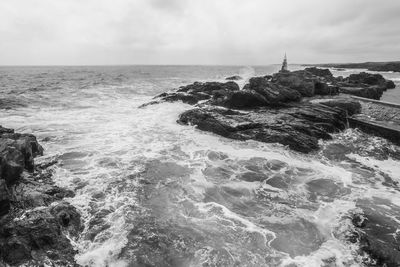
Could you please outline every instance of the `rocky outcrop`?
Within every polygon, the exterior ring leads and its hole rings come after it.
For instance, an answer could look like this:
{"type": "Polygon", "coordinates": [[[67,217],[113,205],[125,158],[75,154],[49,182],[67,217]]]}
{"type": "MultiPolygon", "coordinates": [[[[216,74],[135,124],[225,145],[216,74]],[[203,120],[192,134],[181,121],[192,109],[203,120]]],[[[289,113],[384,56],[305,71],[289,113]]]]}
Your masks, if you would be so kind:
{"type": "Polygon", "coordinates": [[[294,150],[307,153],[318,148],[318,139],[330,139],[331,137],[329,133],[336,132],[344,129],[346,124],[346,113],[343,109],[317,104],[298,104],[293,106],[277,109],[270,109],[266,108],[254,110],[251,112],[241,112],[215,107],[198,108],[187,111],[180,115],[178,122],[182,124],[187,124],[196,125],[198,129],[215,133],[224,137],[240,140],[247,140],[251,139],[267,143],[279,143],[285,145],[294,150]]]}
{"type": "Polygon", "coordinates": [[[281,72],[273,74],[272,82],[289,88],[298,91],[302,96],[307,97],[312,97],[315,93],[315,82],[319,80],[310,73],[304,70],[289,72],[281,72]]]}
{"type": "Polygon", "coordinates": [[[351,115],[357,114],[361,112],[361,106],[360,102],[354,100],[341,98],[334,98],[330,99],[319,99],[311,101],[313,103],[317,103],[323,105],[329,106],[330,107],[334,107],[342,109],[346,111],[348,116],[353,116],[351,115]]]}
{"type": "Polygon", "coordinates": [[[310,68],[305,68],[305,72],[306,71],[313,74],[317,76],[326,78],[331,79],[333,78],[333,74],[331,73],[329,69],[324,69],[313,67],[308,67],[310,68]]]}
{"type": "Polygon", "coordinates": [[[299,101],[301,98],[301,94],[296,90],[271,82],[266,79],[262,77],[255,77],[250,79],[248,84],[243,88],[256,92],[261,95],[265,97],[269,104],[273,105],[277,105],[288,102],[293,101],[299,101]]]}
{"type": "Polygon", "coordinates": [[[51,162],[36,166],[34,162],[35,157],[43,154],[43,149],[33,135],[16,133],[11,129],[0,127],[0,251],[0,262],[14,266],[24,265],[31,266],[41,266],[50,259],[56,266],[75,266],[74,257],[76,253],[66,235],[67,232],[72,238],[77,236],[81,229],[80,216],[76,209],[66,202],[63,202],[63,198],[73,196],[73,192],[56,186],[51,179],[52,173],[51,162]]]}
{"type": "Polygon", "coordinates": [[[339,90],[341,93],[348,94],[365,98],[373,99],[378,100],[380,99],[384,91],[383,87],[375,86],[360,87],[346,86],[341,86],[339,90]]]}
{"type": "Polygon", "coordinates": [[[185,86],[180,87],[177,91],[164,93],[156,97],[152,104],[167,101],[181,101],[185,103],[198,106],[198,108],[185,112],[179,116],[178,123],[196,125],[199,129],[211,132],[229,138],[241,140],[246,140],[250,139],[268,143],[279,143],[285,145],[294,150],[306,153],[318,148],[318,139],[329,139],[331,133],[343,130],[347,124],[347,117],[360,112],[361,108],[359,103],[348,98],[335,97],[339,92],[377,99],[390,83],[380,75],[362,73],[345,78],[340,77],[335,78],[328,69],[309,68],[292,72],[286,71],[260,77],[251,78],[241,91],[235,82],[210,82],[202,83],[198,82],[185,86]],[[324,95],[322,99],[317,95],[324,95]]]}

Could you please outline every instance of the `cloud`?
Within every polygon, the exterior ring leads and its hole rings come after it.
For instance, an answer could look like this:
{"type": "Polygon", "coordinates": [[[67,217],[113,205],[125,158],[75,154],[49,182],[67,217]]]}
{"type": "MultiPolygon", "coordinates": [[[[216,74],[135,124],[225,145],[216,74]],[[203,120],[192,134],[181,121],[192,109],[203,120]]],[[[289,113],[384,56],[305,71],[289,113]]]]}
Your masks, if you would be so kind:
{"type": "Polygon", "coordinates": [[[385,0],[384,4],[376,0],[342,0],[332,1],[308,0],[254,0],[250,1],[228,0],[59,0],[1,0],[0,5],[0,64],[236,64],[243,65],[276,63],[281,61],[282,54],[287,51],[291,62],[328,62],[384,60],[398,60],[400,31],[397,26],[400,22],[400,0],[385,0]]]}

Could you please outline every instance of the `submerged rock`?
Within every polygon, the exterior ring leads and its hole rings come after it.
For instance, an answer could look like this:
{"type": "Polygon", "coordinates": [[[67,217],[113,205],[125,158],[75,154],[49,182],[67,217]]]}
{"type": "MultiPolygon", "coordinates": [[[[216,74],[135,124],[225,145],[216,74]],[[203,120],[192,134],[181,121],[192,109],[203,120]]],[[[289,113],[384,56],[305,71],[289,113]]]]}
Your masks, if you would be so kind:
{"type": "Polygon", "coordinates": [[[398,222],[393,213],[399,214],[400,209],[385,199],[374,198],[370,200],[362,200],[356,205],[363,210],[363,213],[354,215],[352,219],[353,224],[356,228],[355,238],[352,238],[351,242],[358,242],[361,250],[369,255],[375,263],[373,266],[384,266],[391,267],[400,266],[400,234],[398,228],[398,222]]]}

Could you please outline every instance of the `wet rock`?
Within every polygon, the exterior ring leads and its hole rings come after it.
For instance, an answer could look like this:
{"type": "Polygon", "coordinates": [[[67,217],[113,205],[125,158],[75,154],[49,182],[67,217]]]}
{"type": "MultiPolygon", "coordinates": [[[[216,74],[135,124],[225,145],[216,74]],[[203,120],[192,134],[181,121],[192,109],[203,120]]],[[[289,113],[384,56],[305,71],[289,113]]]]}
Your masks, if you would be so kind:
{"type": "Polygon", "coordinates": [[[157,103],[160,101],[166,101],[170,102],[181,101],[193,105],[203,100],[208,100],[212,98],[214,101],[218,99],[222,99],[232,93],[239,90],[239,86],[234,82],[230,81],[225,83],[215,82],[208,82],[202,83],[198,82],[185,86],[180,87],[176,92],[166,93],[160,94],[155,98],[159,100],[152,103],[157,103]]]}
{"type": "Polygon", "coordinates": [[[69,262],[74,262],[73,256],[76,254],[69,241],[62,233],[62,228],[57,219],[50,213],[49,208],[43,208],[29,211],[23,214],[23,219],[17,220],[9,220],[3,223],[0,227],[0,256],[5,262],[11,265],[17,265],[30,262],[36,260],[33,258],[43,258],[47,256],[55,262],[65,265],[69,262]]]}
{"type": "Polygon", "coordinates": [[[321,77],[328,78],[332,78],[333,76],[329,69],[324,69],[313,67],[308,67],[310,68],[305,68],[305,71],[312,73],[314,75],[321,77]]]}
{"type": "Polygon", "coordinates": [[[318,95],[337,95],[339,92],[339,87],[335,85],[331,85],[323,82],[317,81],[316,81],[314,85],[315,87],[315,94],[318,95]]]}
{"type": "Polygon", "coordinates": [[[316,101],[315,102],[326,106],[339,108],[345,110],[349,116],[360,113],[361,111],[361,105],[358,101],[346,98],[334,98],[332,99],[320,99],[316,101]]]}
{"type": "Polygon", "coordinates": [[[227,77],[226,80],[242,80],[243,78],[242,77],[238,75],[234,75],[234,76],[227,77]]]}
{"type": "Polygon", "coordinates": [[[39,166],[35,166],[34,161],[35,157],[43,154],[43,149],[33,135],[16,133],[11,129],[0,127],[0,262],[13,266],[17,265],[32,266],[43,266],[49,259],[54,266],[75,266],[74,257],[76,253],[64,232],[68,232],[72,236],[77,236],[81,229],[80,216],[73,206],[66,203],[57,203],[64,198],[74,196],[72,191],[55,186],[52,180],[51,162],[45,162],[39,166]]]}
{"type": "Polygon", "coordinates": [[[391,80],[387,80],[386,83],[386,85],[385,85],[387,89],[394,89],[396,87],[395,83],[391,80]]]}
{"type": "Polygon", "coordinates": [[[273,74],[272,82],[295,90],[299,92],[302,96],[309,97],[313,96],[315,93],[315,82],[317,79],[310,73],[301,69],[300,71],[286,72],[281,72],[273,74]]]}
{"type": "Polygon", "coordinates": [[[386,90],[387,80],[380,74],[374,74],[363,72],[356,74],[352,74],[348,77],[345,80],[350,83],[359,84],[376,85],[382,87],[386,90]]]}
{"type": "Polygon", "coordinates": [[[329,132],[334,132],[345,128],[346,114],[341,109],[337,109],[321,105],[306,104],[278,109],[261,109],[247,113],[227,111],[216,108],[199,108],[187,111],[180,115],[178,122],[182,124],[189,124],[196,125],[198,129],[212,132],[219,135],[233,139],[244,140],[251,139],[268,143],[278,143],[289,146],[293,150],[304,152],[309,152],[318,148],[318,139],[331,139],[329,132]]]}
{"type": "Polygon", "coordinates": [[[241,91],[235,82],[221,83],[217,82],[195,83],[181,87],[175,92],[162,94],[157,97],[158,101],[182,101],[193,105],[197,104],[200,108],[187,111],[180,115],[178,123],[196,125],[198,129],[215,133],[224,137],[240,140],[246,140],[250,139],[268,143],[279,143],[297,151],[308,152],[318,148],[318,139],[331,139],[330,134],[344,129],[347,124],[347,116],[360,112],[360,105],[354,101],[341,99],[320,100],[321,104],[307,99],[301,97],[311,97],[315,95],[335,95],[339,93],[351,94],[370,98],[379,99],[384,89],[381,84],[388,82],[382,77],[374,75],[362,74],[348,78],[334,78],[328,69],[309,68],[305,70],[280,72],[262,77],[252,77],[241,91]],[[229,110],[219,107],[223,107],[236,110],[229,110]],[[237,110],[246,110],[241,113],[237,110]]]}
{"type": "Polygon", "coordinates": [[[385,90],[381,87],[377,86],[359,87],[355,87],[341,86],[339,89],[340,93],[343,93],[357,96],[367,98],[379,100],[381,97],[384,91],[385,90]]]}
{"type": "Polygon", "coordinates": [[[270,105],[286,103],[292,101],[298,101],[301,99],[301,95],[298,91],[270,82],[266,79],[262,77],[254,77],[249,80],[249,84],[245,85],[245,88],[256,92],[263,96],[267,100],[270,105]]]}
{"type": "Polygon", "coordinates": [[[219,103],[217,102],[213,103],[215,104],[235,109],[246,109],[267,106],[269,103],[265,97],[261,95],[256,92],[248,90],[241,90],[243,91],[238,91],[233,93],[227,97],[227,99],[219,103]]]}
{"type": "Polygon", "coordinates": [[[357,230],[356,234],[361,250],[368,254],[376,263],[374,266],[384,266],[391,267],[400,266],[400,238],[398,230],[398,223],[396,217],[392,214],[399,214],[400,209],[387,200],[377,198],[373,198],[370,200],[362,200],[357,203],[357,206],[363,210],[363,214],[355,214],[352,221],[357,230]]]}

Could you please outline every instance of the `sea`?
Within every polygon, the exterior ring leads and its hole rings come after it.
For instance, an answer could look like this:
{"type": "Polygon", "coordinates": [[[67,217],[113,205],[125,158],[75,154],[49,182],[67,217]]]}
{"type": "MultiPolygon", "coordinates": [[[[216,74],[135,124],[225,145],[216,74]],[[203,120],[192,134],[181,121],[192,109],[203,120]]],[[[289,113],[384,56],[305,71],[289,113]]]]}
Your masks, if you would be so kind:
{"type": "MultiPolygon", "coordinates": [[[[57,185],[73,190],[77,195],[66,200],[76,207],[82,215],[84,229],[79,238],[70,240],[78,251],[76,262],[83,266],[183,266],[362,266],[366,256],[361,254],[357,245],[348,242],[348,235],[353,229],[351,217],[366,207],[382,216],[395,219],[400,227],[400,193],[396,185],[400,180],[400,148],[383,139],[351,129],[335,134],[332,140],[320,142],[321,150],[308,154],[297,153],[279,144],[232,140],[176,123],[178,115],[193,107],[176,101],[138,108],[158,94],[197,81],[222,81],[228,76],[239,75],[245,78],[237,83],[242,87],[250,77],[271,74],[279,69],[279,65],[262,66],[34,66],[0,67],[0,124],[18,132],[35,134],[45,150],[44,156],[37,158],[37,162],[59,160],[54,167],[54,179],[57,185]]],[[[383,76],[395,81],[398,87],[384,93],[382,101],[400,103],[400,73],[382,72],[383,76]]],[[[339,70],[332,69],[334,76],[347,76],[360,70],[349,69],[339,70]]],[[[290,65],[289,69],[302,69],[301,65],[290,65]]]]}

